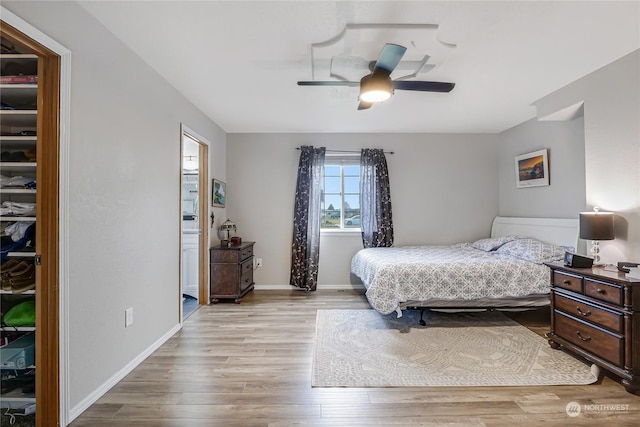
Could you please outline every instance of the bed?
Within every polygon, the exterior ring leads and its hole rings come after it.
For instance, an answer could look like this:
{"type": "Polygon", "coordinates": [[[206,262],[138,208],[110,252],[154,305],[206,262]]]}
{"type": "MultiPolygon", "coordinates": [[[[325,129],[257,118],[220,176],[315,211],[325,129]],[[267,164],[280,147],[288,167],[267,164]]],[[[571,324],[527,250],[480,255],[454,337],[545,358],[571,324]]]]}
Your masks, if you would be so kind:
{"type": "Polygon", "coordinates": [[[576,246],[578,234],[578,219],[564,219],[496,217],[493,222],[490,237],[472,242],[449,245],[427,246],[412,246],[362,249],[355,254],[351,263],[351,272],[361,280],[366,289],[366,295],[371,307],[383,314],[395,312],[401,317],[403,309],[522,309],[549,305],[549,269],[543,262],[562,260],[566,250],[573,251],[576,246]]]}

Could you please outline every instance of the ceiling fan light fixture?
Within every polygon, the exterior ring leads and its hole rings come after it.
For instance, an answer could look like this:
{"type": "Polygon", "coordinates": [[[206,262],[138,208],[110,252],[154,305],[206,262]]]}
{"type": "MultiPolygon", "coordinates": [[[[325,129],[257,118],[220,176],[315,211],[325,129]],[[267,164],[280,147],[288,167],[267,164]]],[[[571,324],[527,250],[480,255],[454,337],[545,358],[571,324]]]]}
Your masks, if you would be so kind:
{"type": "Polygon", "coordinates": [[[391,97],[392,93],[392,83],[390,77],[378,76],[374,74],[366,76],[361,79],[359,100],[372,103],[385,101],[391,97]]]}

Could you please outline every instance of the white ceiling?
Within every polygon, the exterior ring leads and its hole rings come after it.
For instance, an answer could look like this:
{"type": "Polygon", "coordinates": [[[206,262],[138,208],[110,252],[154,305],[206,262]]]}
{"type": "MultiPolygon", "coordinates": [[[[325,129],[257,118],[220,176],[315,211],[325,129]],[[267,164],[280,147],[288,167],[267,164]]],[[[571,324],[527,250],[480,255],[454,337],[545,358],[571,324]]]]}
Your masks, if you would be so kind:
{"type": "MultiPolygon", "coordinates": [[[[481,1],[459,2],[410,1],[336,2],[304,1],[193,1],[83,1],[81,5],[228,133],[281,132],[500,132],[535,116],[534,101],[621,57],[640,47],[640,2],[481,1]],[[401,44],[408,48],[402,72],[391,75],[394,79],[429,54],[428,65],[436,65],[429,71],[418,75],[416,79],[456,82],[456,88],[449,94],[397,91],[391,99],[368,110],[357,111],[358,88],[343,87],[299,87],[297,80],[329,80],[328,66],[331,56],[354,56],[375,61],[385,41],[401,44]]],[[[352,79],[367,73],[343,69],[352,79]]]]}

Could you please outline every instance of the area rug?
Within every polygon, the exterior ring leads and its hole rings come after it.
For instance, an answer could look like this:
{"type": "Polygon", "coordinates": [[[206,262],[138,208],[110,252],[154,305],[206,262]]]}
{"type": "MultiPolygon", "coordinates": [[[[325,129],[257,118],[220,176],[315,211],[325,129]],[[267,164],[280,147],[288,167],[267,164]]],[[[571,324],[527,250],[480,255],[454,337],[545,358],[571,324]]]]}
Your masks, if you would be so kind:
{"type": "Polygon", "coordinates": [[[545,339],[498,312],[455,313],[425,312],[426,328],[419,325],[419,311],[408,310],[398,319],[395,313],[383,315],[374,310],[318,310],[312,368],[312,387],[396,387],[419,386],[520,386],[590,384],[598,381],[597,370],[559,350],[551,349],[545,339]]]}

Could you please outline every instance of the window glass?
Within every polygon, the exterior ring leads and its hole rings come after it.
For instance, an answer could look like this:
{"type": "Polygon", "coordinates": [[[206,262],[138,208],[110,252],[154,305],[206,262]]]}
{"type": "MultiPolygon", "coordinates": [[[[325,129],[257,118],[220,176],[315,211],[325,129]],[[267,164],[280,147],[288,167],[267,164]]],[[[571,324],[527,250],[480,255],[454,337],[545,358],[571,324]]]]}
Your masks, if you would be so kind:
{"type": "Polygon", "coordinates": [[[352,157],[346,160],[341,158],[333,157],[327,157],[325,160],[323,186],[322,212],[321,229],[332,229],[336,230],[345,229],[360,229],[359,184],[360,165],[352,163],[360,160],[352,157]]]}
{"type": "Polygon", "coordinates": [[[324,184],[324,188],[323,190],[325,194],[340,194],[341,190],[341,181],[340,177],[333,177],[325,175],[324,184]]]}
{"type": "Polygon", "coordinates": [[[324,170],[325,176],[340,176],[340,166],[336,166],[326,165],[325,163],[324,170]]]}
{"type": "Polygon", "coordinates": [[[347,176],[358,176],[359,178],[360,170],[360,166],[358,165],[345,165],[344,168],[344,175],[347,176]]]}
{"type": "Polygon", "coordinates": [[[344,176],[344,192],[347,193],[355,194],[359,194],[359,183],[360,179],[359,176],[355,177],[344,176]]]}

